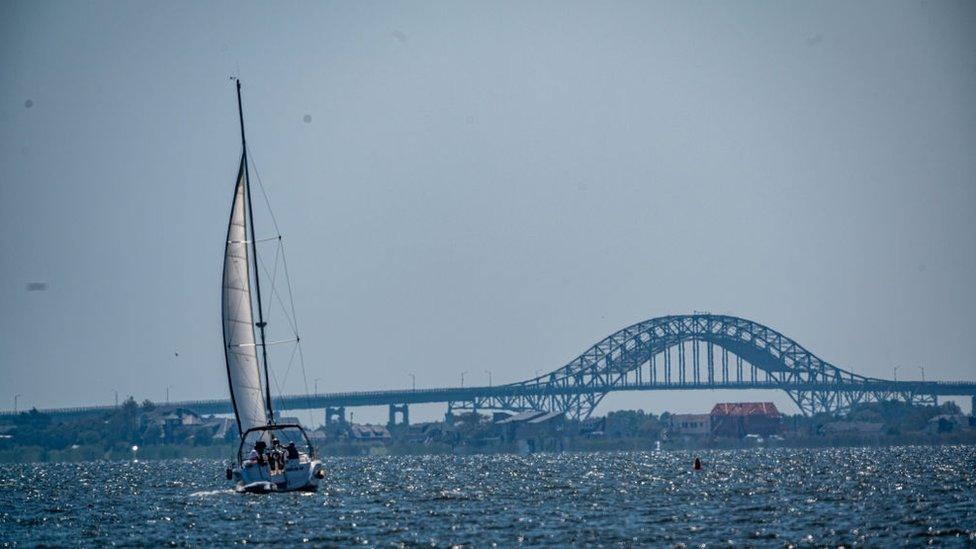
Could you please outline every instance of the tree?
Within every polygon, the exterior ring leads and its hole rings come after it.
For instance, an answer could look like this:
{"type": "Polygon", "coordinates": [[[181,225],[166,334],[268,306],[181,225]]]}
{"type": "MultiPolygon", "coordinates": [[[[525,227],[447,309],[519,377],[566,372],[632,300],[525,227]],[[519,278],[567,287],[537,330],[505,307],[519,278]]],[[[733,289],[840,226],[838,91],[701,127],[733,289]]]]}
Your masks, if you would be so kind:
{"type": "Polygon", "coordinates": [[[39,412],[36,408],[32,408],[29,412],[22,412],[15,417],[14,422],[18,429],[31,430],[35,430],[39,431],[45,429],[51,422],[51,417],[45,414],[39,412]]]}
{"type": "Polygon", "coordinates": [[[131,395],[121,404],[121,410],[126,417],[136,418],[138,414],[139,410],[139,406],[131,395]]]}
{"type": "Polygon", "coordinates": [[[943,414],[954,415],[958,415],[962,414],[961,408],[953,401],[946,401],[940,407],[943,414]]]}

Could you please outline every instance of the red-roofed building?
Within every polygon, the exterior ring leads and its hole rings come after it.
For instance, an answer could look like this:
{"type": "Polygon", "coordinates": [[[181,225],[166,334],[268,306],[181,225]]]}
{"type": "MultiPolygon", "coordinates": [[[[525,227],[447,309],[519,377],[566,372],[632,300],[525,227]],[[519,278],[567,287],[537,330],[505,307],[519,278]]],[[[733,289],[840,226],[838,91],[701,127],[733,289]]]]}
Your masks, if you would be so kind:
{"type": "Polygon", "coordinates": [[[755,434],[766,436],[780,432],[781,425],[781,415],[773,403],[769,402],[749,402],[745,403],[717,403],[711,412],[712,431],[715,436],[742,437],[748,434],[755,434]]]}

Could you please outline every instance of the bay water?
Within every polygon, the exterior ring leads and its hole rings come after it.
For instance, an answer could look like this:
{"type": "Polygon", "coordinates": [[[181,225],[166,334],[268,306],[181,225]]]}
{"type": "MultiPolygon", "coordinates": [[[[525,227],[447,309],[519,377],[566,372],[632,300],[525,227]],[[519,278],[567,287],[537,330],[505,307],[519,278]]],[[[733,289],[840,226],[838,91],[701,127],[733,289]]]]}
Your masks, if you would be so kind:
{"type": "Polygon", "coordinates": [[[538,545],[648,545],[843,546],[922,545],[976,546],[976,448],[969,446],[879,448],[773,449],[560,454],[325,458],[328,474],[319,492],[264,495],[236,494],[224,478],[225,461],[186,460],[0,464],[0,546],[120,545],[125,546],[250,545],[254,544],[491,546],[538,545]],[[694,457],[701,457],[703,470],[692,471],[694,457]]]}

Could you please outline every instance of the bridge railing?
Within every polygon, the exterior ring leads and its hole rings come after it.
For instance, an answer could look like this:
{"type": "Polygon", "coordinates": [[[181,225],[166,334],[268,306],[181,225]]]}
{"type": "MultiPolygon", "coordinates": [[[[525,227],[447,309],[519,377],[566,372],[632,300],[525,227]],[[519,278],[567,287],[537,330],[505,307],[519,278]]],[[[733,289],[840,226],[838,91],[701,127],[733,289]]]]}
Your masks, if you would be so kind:
{"type": "MultiPolygon", "coordinates": [[[[524,384],[518,383],[488,386],[337,392],[308,395],[285,395],[276,400],[292,404],[289,408],[294,409],[304,401],[313,402],[353,400],[359,402],[371,399],[382,401],[371,405],[382,405],[388,402],[404,403],[401,399],[409,401],[422,396],[425,402],[443,402],[479,397],[501,396],[545,392],[549,391],[562,393],[576,391],[600,392],[618,390],[634,390],[659,388],[692,389],[780,389],[786,386],[814,385],[828,387],[838,390],[901,390],[923,392],[928,388],[935,389],[944,395],[947,388],[960,389],[964,395],[976,392],[976,381],[908,381],[879,380],[833,383],[797,384],[785,383],[775,380],[733,381],[717,383],[678,381],[606,386],[548,386],[544,384],[524,384]]],[[[170,410],[177,408],[230,409],[229,399],[202,399],[156,404],[157,409],[170,410]]],[[[90,414],[115,410],[115,405],[52,408],[38,410],[45,414],[63,416],[90,414]]],[[[0,411],[0,417],[14,416],[14,411],[0,411]]]]}

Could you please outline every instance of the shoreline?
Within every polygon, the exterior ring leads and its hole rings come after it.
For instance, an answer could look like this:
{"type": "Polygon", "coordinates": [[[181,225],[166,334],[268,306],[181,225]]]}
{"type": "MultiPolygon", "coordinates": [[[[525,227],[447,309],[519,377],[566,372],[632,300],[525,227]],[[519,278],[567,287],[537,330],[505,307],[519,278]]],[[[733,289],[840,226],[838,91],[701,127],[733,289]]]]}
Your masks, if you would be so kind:
{"type": "MultiPolygon", "coordinates": [[[[715,451],[742,450],[864,448],[970,446],[976,446],[976,436],[931,436],[863,437],[845,437],[841,439],[821,440],[804,438],[788,439],[771,444],[757,444],[734,440],[664,442],[658,450],[655,440],[637,439],[625,439],[594,441],[569,441],[561,450],[533,452],[533,454],[586,453],[715,451]]],[[[135,453],[125,447],[103,450],[83,446],[75,449],[47,450],[37,447],[0,450],[0,465],[47,463],[79,463],[103,461],[152,461],[200,459],[230,460],[236,452],[236,445],[230,446],[221,445],[186,447],[178,445],[157,445],[140,448],[135,453]]],[[[445,444],[426,445],[419,443],[365,444],[351,443],[328,444],[319,448],[319,455],[326,458],[336,457],[434,456],[449,455],[467,456],[524,455],[508,445],[491,448],[463,444],[452,447],[445,444]]]]}

